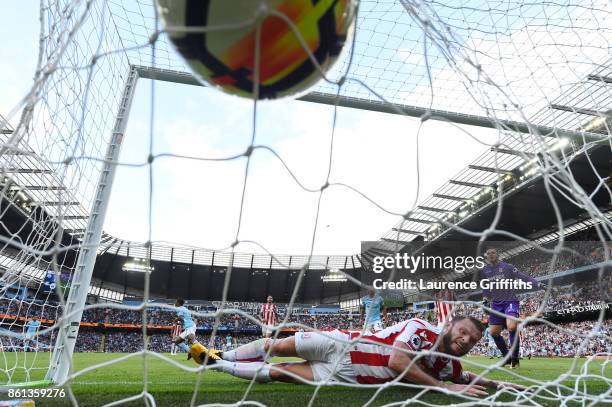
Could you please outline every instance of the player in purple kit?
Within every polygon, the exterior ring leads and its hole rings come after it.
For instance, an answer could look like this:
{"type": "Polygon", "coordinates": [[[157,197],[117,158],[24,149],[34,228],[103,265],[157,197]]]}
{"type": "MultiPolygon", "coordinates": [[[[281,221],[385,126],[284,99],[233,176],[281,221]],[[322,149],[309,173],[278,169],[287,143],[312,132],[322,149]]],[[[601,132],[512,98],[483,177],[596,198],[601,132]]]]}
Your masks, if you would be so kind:
{"type": "Polygon", "coordinates": [[[530,291],[541,287],[540,283],[532,277],[518,271],[513,265],[499,260],[497,250],[491,247],[484,253],[488,264],[480,271],[480,280],[488,280],[492,282],[500,283],[499,286],[503,286],[502,282],[494,280],[504,280],[514,282],[519,279],[526,283],[531,283],[531,290],[518,290],[514,288],[499,288],[483,289],[483,295],[485,302],[485,306],[489,306],[493,310],[505,315],[505,317],[495,313],[489,313],[489,325],[490,333],[496,345],[501,352],[504,359],[504,364],[508,364],[508,346],[501,334],[503,327],[508,328],[512,352],[510,362],[511,368],[519,368],[519,358],[520,340],[517,330],[520,305],[517,294],[523,291],[530,291]]]}

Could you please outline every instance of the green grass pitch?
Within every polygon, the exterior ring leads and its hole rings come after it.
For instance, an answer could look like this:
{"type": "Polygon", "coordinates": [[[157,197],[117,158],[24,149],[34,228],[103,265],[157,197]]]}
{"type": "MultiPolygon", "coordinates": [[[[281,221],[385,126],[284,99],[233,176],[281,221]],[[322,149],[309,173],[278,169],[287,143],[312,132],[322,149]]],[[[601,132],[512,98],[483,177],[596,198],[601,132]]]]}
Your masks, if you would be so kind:
{"type": "MultiPolygon", "coordinates": [[[[123,398],[139,394],[143,389],[143,357],[139,356],[86,373],[75,378],[72,387],[79,404],[83,406],[97,406],[123,398]]],[[[155,357],[148,357],[148,391],[154,396],[158,406],[182,406],[190,404],[198,378],[196,373],[186,372],[155,357]]],[[[242,399],[249,383],[219,372],[207,371],[202,375],[195,403],[234,403],[242,399]]],[[[281,383],[255,384],[244,400],[256,401],[271,406],[306,406],[313,396],[314,387],[281,383]]],[[[558,358],[539,358],[530,360],[523,360],[518,371],[499,371],[488,374],[491,378],[518,382],[528,385],[529,381],[513,378],[512,372],[541,381],[555,381],[560,374],[569,372],[573,360],[558,358]]],[[[611,396],[612,361],[594,360],[586,368],[588,374],[577,382],[575,377],[562,381],[566,386],[595,395],[607,394],[607,401],[611,396]]],[[[334,386],[319,389],[313,406],[361,406],[373,397],[375,389],[362,389],[334,386]]],[[[418,389],[386,388],[378,394],[371,405],[375,406],[408,400],[418,395],[419,400],[432,404],[448,404],[459,403],[466,400],[430,391],[420,395],[418,389]]],[[[0,356],[3,365],[16,368],[12,381],[17,382],[25,379],[23,366],[47,366],[49,353],[38,354],[34,362],[32,352],[26,355],[7,352],[0,356]]],[[[75,355],[75,366],[77,370],[122,357],[127,354],[111,354],[84,353],[75,355]]],[[[70,405],[68,398],[38,399],[37,406],[57,406],[70,405]]],[[[481,369],[470,366],[470,362],[488,364],[495,361],[480,357],[464,358],[464,369],[477,372],[481,369]]],[[[532,399],[543,405],[560,406],[558,396],[547,394],[552,400],[536,397],[532,399]]],[[[580,359],[571,374],[584,376],[585,359],[580,359]]],[[[197,367],[192,361],[185,361],[186,355],[180,354],[171,358],[188,367],[197,367]]],[[[31,371],[30,381],[44,378],[44,369],[31,371]]],[[[499,403],[512,401],[513,397],[503,395],[496,398],[499,403]]],[[[144,406],[144,401],[140,401],[124,404],[130,406],[144,406]]],[[[5,384],[7,380],[6,373],[2,372],[0,384],[5,384]]],[[[522,398],[520,405],[534,405],[522,398]]],[[[7,394],[0,394],[0,400],[7,400],[7,394]]],[[[551,387],[552,392],[556,392],[557,387],[551,387]]]]}

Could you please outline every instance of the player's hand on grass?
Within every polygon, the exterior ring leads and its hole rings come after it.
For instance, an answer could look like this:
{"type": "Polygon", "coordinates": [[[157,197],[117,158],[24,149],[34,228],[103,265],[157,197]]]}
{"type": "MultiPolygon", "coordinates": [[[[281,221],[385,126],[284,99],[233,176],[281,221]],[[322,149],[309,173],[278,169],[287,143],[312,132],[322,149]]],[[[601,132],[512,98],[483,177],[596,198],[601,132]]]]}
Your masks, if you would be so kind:
{"type": "Polygon", "coordinates": [[[456,393],[462,393],[463,395],[476,396],[476,397],[481,396],[487,396],[489,395],[484,386],[474,384],[470,385],[458,384],[448,384],[445,388],[449,390],[456,393]]]}
{"type": "Polygon", "coordinates": [[[497,390],[508,389],[508,388],[513,389],[520,391],[525,391],[527,388],[524,386],[517,384],[506,382],[497,382],[497,390]]]}

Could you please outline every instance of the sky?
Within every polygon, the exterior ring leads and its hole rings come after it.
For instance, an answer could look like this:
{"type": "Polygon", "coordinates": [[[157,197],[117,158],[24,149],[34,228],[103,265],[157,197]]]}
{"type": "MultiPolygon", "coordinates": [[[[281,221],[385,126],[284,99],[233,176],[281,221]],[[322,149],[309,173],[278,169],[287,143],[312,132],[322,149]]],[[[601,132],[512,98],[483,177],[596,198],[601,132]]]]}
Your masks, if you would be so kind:
{"type": "MultiPolygon", "coordinates": [[[[417,197],[417,172],[420,176],[419,200],[424,199],[487,148],[482,142],[490,143],[496,140],[497,132],[487,129],[463,126],[469,135],[449,123],[426,121],[417,139],[419,119],[352,109],[339,108],[335,128],[330,183],[342,183],[352,186],[391,212],[405,213],[417,197]],[[421,159],[417,169],[417,140],[421,159]]],[[[209,162],[172,158],[160,158],[153,163],[152,239],[211,249],[225,248],[234,241],[237,230],[246,158],[225,162],[209,162]]],[[[156,82],[154,105],[154,152],[206,157],[225,157],[245,152],[252,135],[253,102],[224,94],[214,89],[156,82]]],[[[319,193],[305,192],[291,177],[278,159],[268,151],[261,149],[252,154],[238,239],[256,241],[271,252],[279,254],[306,254],[310,251],[319,193]]],[[[333,107],[284,99],[258,104],[255,144],[269,146],[282,158],[300,182],[309,189],[318,189],[325,183],[332,131],[333,107]]],[[[400,219],[381,210],[354,192],[342,187],[329,187],[323,194],[314,248],[314,253],[337,255],[358,253],[361,241],[378,239],[400,219]]],[[[19,41],[1,41],[0,46],[0,111],[4,116],[30,88],[35,66],[38,34],[38,1],[9,1],[2,3],[4,22],[0,29],[1,38],[19,38],[19,41]]],[[[148,234],[148,168],[118,167],[104,227],[105,232],[127,240],[146,241],[148,234]]],[[[149,80],[139,80],[120,159],[124,163],[143,163],[148,154],[151,87],[149,80]]],[[[262,248],[252,244],[240,244],[238,251],[261,252],[262,248]]]]}

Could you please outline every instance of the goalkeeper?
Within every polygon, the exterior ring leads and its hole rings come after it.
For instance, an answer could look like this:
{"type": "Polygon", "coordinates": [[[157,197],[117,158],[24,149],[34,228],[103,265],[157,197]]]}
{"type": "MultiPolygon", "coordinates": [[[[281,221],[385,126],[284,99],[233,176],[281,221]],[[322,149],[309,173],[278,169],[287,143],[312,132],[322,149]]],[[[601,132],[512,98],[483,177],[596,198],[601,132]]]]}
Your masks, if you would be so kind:
{"type": "MultiPolygon", "coordinates": [[[[483,290],[484,303],[485,307],[489,307],[498,313],[490,313],[488,322],[490,330],[490,334],[501,353],[504,360],[504,365],[510,363],[510,368],[519,368],[520,338],[517,331],[520,303],[517,295],[520,291],[506,288],[498,289],[483,290]],[[508,356],[509,352],[507,343],[501,335],[503,327],[508,329],[512,354],[508,362],[508,356]]],[[[488,264],[480,272],[479,280],[520,280],[532,283],[532,289],[545,288],[535,279],[517,270],[513,265],[499,260],[497,249],[491,248],[484,253],[488,264]]]]}

